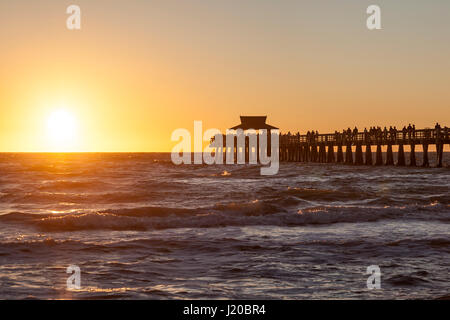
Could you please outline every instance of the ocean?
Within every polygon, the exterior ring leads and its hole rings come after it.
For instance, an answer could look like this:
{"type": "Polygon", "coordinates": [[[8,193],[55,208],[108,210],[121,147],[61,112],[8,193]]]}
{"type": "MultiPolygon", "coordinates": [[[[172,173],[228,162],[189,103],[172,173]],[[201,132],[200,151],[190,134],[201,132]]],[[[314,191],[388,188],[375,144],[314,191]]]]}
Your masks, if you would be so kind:
{"type": "Polygon", "coordinates": [[[0,299],[348,299],[434,299],[449,296],[450,280],[450,155],[445,154],[445,168],[376,167],[327,164],[281,163],[279,173],[273,176],[261,176],[258,165],[173,165],[169,154],[151,153],[22,154],[3,153],[0,159],[0,299]],[[74,265],[80,268],[80,289],[67,290],[68,267],[74,265]],[[367,289],[368,266],[379,266],[381,289],[367,289]]]}

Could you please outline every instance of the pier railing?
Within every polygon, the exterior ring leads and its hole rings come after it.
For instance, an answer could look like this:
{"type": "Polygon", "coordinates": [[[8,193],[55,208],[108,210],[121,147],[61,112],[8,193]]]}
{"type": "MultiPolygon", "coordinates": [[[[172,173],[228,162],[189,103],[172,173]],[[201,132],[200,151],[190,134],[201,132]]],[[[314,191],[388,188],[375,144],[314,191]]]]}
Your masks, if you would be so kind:
{"type": "Polygon", "coordinates": [[[405,144],[410,146],[410,156],[409,165],[416,166],[415,146],[421,143],[423,152],[422,166],[429,166],[428,151],[429,145],[436,145],[437,166],[441,168],[443,159],[443,149],[445,144],[450,144],[449,131],[447,127],[443,128],[411,130],[375,130],[360,132],[352,131],[338,132],[331,134],[323,134],[311,133],[306,135],[294,134],[280,134],[280,160],[292,162],[311,162],[380,165],[384,164],[388,165],[392,165],[396,164],[400,166],[406,165],[404,147],[405,144]],[[392,146],[398,145],[397,160],[395,163],[392,146]],[[375,159],[372,159],[372,146],[376,146],[376,154],[375,159]],[[386,157],[382,156],[382,146],[387,146],[386,157]],[[363,155],[363,145],[366,149],[363,155]],[[351,148],[355,146],[355,153],[351,148]],[[335,157],[335,148],[337,148],[337,153],[335,157]]]}
{"type": "Polygon", "coordinates": [[[421,142],[425,140],[440,139],[449,140],[449,132],[445,132],[442,129],[439,131],[435,129],[420,129],[413,131],[405,132],[401,131],[393,132],[386,131],[374,132],[343,133],[343,132],[328,134],[313,134],[309,135],[283,134],[280,137],[280,143],[285,143],[289,144],[298,143],[326,143],[330,142],[335,143],[348,143],[363,142],[375,144],[380,143],[384,145],[391,143],[397,144],[401,143],[408,144],[421,142]]]}

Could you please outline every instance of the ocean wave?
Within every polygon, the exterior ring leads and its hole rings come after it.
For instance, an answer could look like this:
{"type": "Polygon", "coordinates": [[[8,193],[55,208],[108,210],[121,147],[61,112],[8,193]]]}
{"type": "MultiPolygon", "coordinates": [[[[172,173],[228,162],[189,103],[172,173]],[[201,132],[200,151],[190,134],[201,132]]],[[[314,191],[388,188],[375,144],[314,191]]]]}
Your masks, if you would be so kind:
{"type": "MultiPolygon", "coordinates": [[[[320,248],[327,251],[329,247],[336,248],[344,248],[350,250],[368,251],[372,252],[382,247],[384,252],[397,252],[406,248],[414,247],[418,250],[435,250],[442,253],[448,252],[449,239],[440,238],[421,238],[409,237],[396,241],[393,249],[391,240],[379,238],[357,239],[331,238],[315,239],[301,239],[287,242],[283,244],[273,243],[250,242],[233,238],[197,239],[191,242],[171,237],[165,238],[137,238],[129,240],[121,237],[92,241],[68,239],[55,239],[48,235],[44,236],[37,235],[29,239],[14,238],[0,241],[0,257],[15,255],[26,255],[31,252],[41,252],[49,253],[48,249],[67,251],[77,251],[81,253],[99,253],[125,251],[134,252],[140,249],[148,250],[156,255],[149,257],[153,263],[169,263],[175,260],[166,258],[165,254],[180,250],[194,250],[198,252],[215,252],[219,250],[226,250],[242,252],[281,252],[290,251],[294,248],[320,248]]],[[[424,270],[412,272],[409,276],[414,277],[425,278],[430,274],[424,270]]],[[[111,264],[115,266],[124,265],[114,260],[111,264]]],[[[401,279],[393,278],[393,283],[401,279]]]]}
{"type": "Polygon", "coordinates": [[[386,282],[394,286],[401,286],[399,287],[406,286],[416,286],[423,285],[429,282],[428,280],[421,277],[419,277],[411,275],[396,275],[386,279],[386,282]]]}
{"type": "Polygon", "coordinates": [[[448,207],[437,203],[424,206],[419,205],[394,207],[348,206],[316,206],[299,209],[287,209],[280,205],[255,200],[250,202],[218,204],[212,207],[198,208],[143,207],[105,210],[101,211],[59,214],[29,214],[16,212],[0,216],[0,221],[6,221],[29,224],[45,231],[110,230],[140,230],[182,228],[206,228],[232,226],[265,225],[284,226],[321,225],[340,223],[374,222],[386,219],[423,220],[450,221],[450,211],[448,207]]]}
{"type": "Polygon", "coordinates": [[[65,191],[88,190],[104,190],[111,187],[111,184],[106,183],[97,179],[93,180],[86,179],[82,181],[62,180],[51,181],[47,181],[37,188],[42,191],[55,192],[65,191]]]}
{"type": "Polygon", "coordinates": [[[287,190],[281,191],[281,194],[286,194],[295,196],[305,200],[335,201],[343,201],[350,200],[365,199],[370,196],[366,194],[360,190],[351,190],[347,191],[331,189],[305,188],[293,187],[288,187],[287,190]]]}
{"type": "Polygon", "coordinates": [[[402,240],[398,240],[386,243],[385,245],[388,246],[402,246],[407,245],[411,246],[416,245],[423,245],[436,248],[447,248],[450,253],[450,239],[448,238],[433,238],[431,239],[414,239],[414,241],[411,241],[411,239],[402,240]]]}
{"type": "Polygon", "coordinates": [[[144,202],[154,199],[157,195],[157,191],[150,191],[143,190],[139,191],[133,191],[125,192],[127,191],[109,192],[77,192],[79,193],[71,192],[59,192],[55,191],[51,192],[18,192],[10,193],[12,192],[3,193],[0,197],[0,201],[7,203],[32,204],[51,204],[66,203],[91,204],[129,203],[144,202]]]}

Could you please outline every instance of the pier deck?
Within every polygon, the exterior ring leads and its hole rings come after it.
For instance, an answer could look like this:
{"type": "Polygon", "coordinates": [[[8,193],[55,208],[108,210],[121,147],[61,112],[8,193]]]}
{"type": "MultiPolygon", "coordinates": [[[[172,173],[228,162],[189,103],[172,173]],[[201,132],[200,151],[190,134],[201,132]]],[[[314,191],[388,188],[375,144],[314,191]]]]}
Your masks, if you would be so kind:
{"type": "Polygon", "coordinates": [[[328,134],[312,134],[306,135],[294,134],[286,134],[280,135],[280,161],[301,162],[338,163],[365,165],[397,165],[402,166],[406,165],[404,146],[410,146],[410,154],[409,165],[413,166],[417,165],[415,150],[416,145],[421,145],[423,151],[422,166],[429,166],[428,150],[430,145],[436,145],[437,163],[437,167],[441,167],[443,158],[443,149],[445,144],[450,144],[450,139],[448,129],[423,129],[405,132],[401,131],[393,132],[386,131],[372,132],[348,132],[328,134]],[[397,161],[394,161],[393,146],[398,145],[397,161]],[[383,160],[382,151],[382,146],[387,146],[385,161],[383,160]],[[376,146],[376,155],[374,160],[372,156],[372,146],[376,146]],[[363,146],[365,150],[363,156],[363,146]]]}

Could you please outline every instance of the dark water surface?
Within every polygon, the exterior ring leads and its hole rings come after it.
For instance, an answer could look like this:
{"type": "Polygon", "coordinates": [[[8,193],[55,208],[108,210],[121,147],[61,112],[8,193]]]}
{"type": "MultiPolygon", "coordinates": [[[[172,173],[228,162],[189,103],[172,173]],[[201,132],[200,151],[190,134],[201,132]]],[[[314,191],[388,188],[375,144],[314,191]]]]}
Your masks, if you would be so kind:
{"type": "Polygon", "coordinates": [[[281,165],[279,175],[262,177],[256,166],[174,166],[164,154],[0,154],[0,298],[129,298],[146,299],[201,298],[272,299],[333,298],[438,298],[450,294],[450,176],[448,153],[445,168],[419,168],[377,167],[290,163],[281,165]],[[66,267],[77,264],[81,269],[81,290],[66,291],[66,267]],[[366,267],[379,264],[381,271],[381,289],[369,291],[366,286],[366,267]]]}

